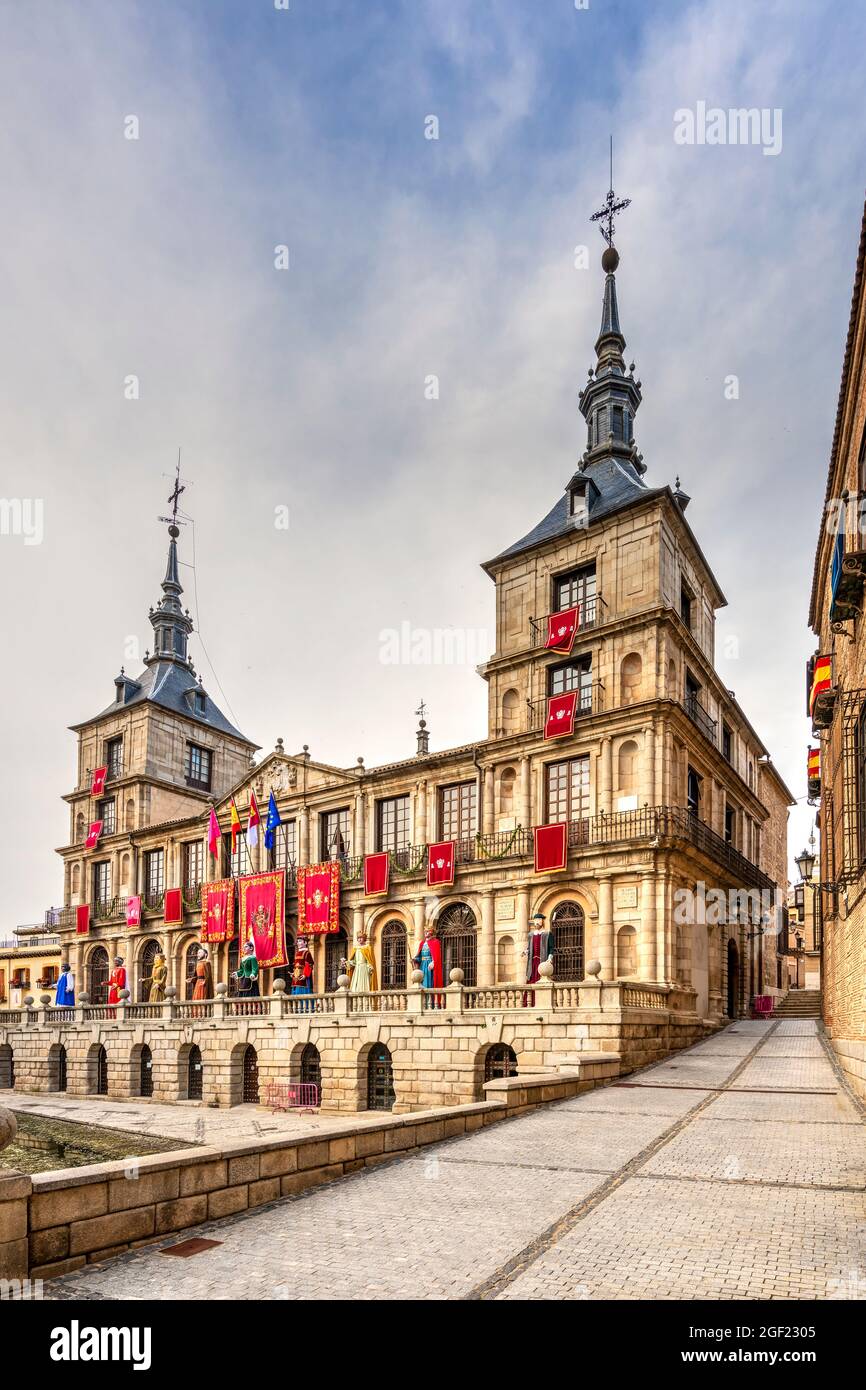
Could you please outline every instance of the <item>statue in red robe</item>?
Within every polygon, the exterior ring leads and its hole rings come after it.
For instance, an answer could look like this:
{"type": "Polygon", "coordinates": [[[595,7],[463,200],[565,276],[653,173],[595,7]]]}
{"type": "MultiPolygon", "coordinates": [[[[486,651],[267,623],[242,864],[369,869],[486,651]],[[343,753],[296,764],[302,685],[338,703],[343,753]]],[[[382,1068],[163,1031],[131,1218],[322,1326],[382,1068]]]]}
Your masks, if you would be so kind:
{"type": "Polygon", "coordinates": [[[422,971],[422,987],[427,989],[434,988],[439,989],[443,988],[443,970],[441,942],[435,937],[435,929],[429,925],[425,930],[423,940],[413,958],[413,964],[422,971]]]}
{"type": "Polygon", "coordinates": [[[125,989],[127,984],[127,976],[123,958],[118,956],[114,962],[114,968],[109,976],[108,1005],[120,1003],[120,990],[125,989]]]}

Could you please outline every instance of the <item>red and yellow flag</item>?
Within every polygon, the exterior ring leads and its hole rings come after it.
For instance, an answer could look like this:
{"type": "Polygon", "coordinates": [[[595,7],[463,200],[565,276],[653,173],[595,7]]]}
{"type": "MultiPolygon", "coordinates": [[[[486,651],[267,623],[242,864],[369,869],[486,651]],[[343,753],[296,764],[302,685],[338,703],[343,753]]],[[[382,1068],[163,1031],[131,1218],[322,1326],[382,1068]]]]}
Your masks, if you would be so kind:
{"type": "Polygon", "coordinates": [[[232,854],[235,850],[237,837],[242,829],[242,821],[233,796],[230,799],[230,821],[231,843],[232,854]]]}
{"type": "Polygon", "coordinates": [[[832,687],[832,658],[828,655],[818,655],[813,670],[809,704],[809,713],[813,716],[816,698],[822,692],[832,687]]]}

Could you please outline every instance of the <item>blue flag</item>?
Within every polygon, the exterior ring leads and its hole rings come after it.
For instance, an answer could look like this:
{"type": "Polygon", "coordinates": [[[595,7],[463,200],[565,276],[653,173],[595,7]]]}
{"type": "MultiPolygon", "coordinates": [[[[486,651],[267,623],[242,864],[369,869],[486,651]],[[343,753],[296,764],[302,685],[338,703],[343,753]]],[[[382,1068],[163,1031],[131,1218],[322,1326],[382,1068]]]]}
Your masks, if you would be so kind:
{"type": "Polygon", "coordinates": [[[271,791],[269,798],[265,837],[265,847],[269,850],[273,849],[274,845],[274,833],[277,827],[282,824],[281,819],[276,803],[273,791],[271,791]]]}

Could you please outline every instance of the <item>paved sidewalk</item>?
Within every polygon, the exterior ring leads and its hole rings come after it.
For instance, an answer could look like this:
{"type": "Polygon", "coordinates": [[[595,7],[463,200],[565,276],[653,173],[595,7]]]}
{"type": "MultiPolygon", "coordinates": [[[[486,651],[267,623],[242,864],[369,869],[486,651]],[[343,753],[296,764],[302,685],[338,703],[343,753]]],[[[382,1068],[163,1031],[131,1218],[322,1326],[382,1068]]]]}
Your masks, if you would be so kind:
{"type": "Polygon", "coordinates": [[[838,1078],[813,1022],[741,1022],[685,1052],[613,1085],[371,1169],[305,1195],[183,1233],[207,1236],[223,1244],[185,1260],[169,1258],[151,1246],[51,1282],[44,1292],[52,1299],[466,1299],[805,1299],[866,1298],[866,1125],[838,1078]]]}

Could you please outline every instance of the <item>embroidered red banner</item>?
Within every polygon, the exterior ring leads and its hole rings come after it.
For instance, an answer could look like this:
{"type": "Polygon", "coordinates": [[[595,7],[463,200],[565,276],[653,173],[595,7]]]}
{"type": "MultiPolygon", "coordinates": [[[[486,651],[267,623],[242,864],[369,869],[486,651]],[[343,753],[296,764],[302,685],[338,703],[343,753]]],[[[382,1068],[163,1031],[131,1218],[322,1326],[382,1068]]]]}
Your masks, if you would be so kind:
{"type": "Polygon", "coordinates": [[[91,796],[96,797],[101,797],[104,791],[107,774],[107,765],[93,770],[91,786],[91,796]]]}
{"type": "Polygon", "coordinates": [[[250,939],[254,942],[256,958],[261,967],[281,967],[288,964],[285,935],[285,877],[283,869],[265,874],[242,876],[238,881],[240,924],[239,936],[242,943],[250,939]]]}
{"type": "Polygon", "coordinates": [[[93,849],[97,846],[103,827],[103,820],[97,820],[90,824],[88,833],[85,844],[86,849],[93,849]]]}
{"type": "Polygon", "coordinates": [[[567,867],[567,837],[568,827],[566,822],[534,827],[534,852],[536,873],[561,871],[567,867]]]}
{"type": "Polygon", "coordinates": [[[428,850],[427,882],[429,886],[453,885],[454,881],[455,869],[455,854],[456,844],[453,840],[429,845],[428,850]]]}
{"type": "Polygon", "coordinates": [[[90,918],[90,908],[88,904],[77,906],[76,913],[76,930],[77,934],[85,934],[89,932],[90,918]]]}
{"type": "Polygon", "coordinates": [[[164,925],[182,925],[184,920],[182,891],[179,887],[165,890],[163,910],[164,925]]]}
{"type": "Polygon", "coordinates": [[[235,934],[234,913],[234,880],[229,878],[202,885],[202,911],[201,938],[202,942],[220,942],[234,939],[235,934]]]}
{"type": "Polygon", "coordinates": [[[364,888],[365,896],[374,896],[385,895],[389,892],[390,870],[390,855],[386,852],[364,856],[364,888]]]}
{"type": "Polygon", "coordinates": [[[127,898],[126,919],[127,926],[131,928],[140,926],[141,922],[141,913],[142,899],[140,895],[137,895],[127,898]]]}
{"type": "Polygon", "coordinates": [[[302,866],[297,870],[298,934],[337,932],[339,928],[340,876],[339,865],[336,861],[310,866],[302,866]]]}
{"type": "Polygon", "coordinates": [[[580,624],[580,606],[576,605],[572,608],[548,616],[548,632],[546,644],[547,649],[560,654],[566,655],[571,653],[575,636],[580,624]]]}
{"type": "Polygon", "coordinates": [[[571,735],[574,729],[575,715],[578,691],[572,691],[565,694],[549,697],[547,704],[547,710],[544,734],[544,739],[571,735]]]}

